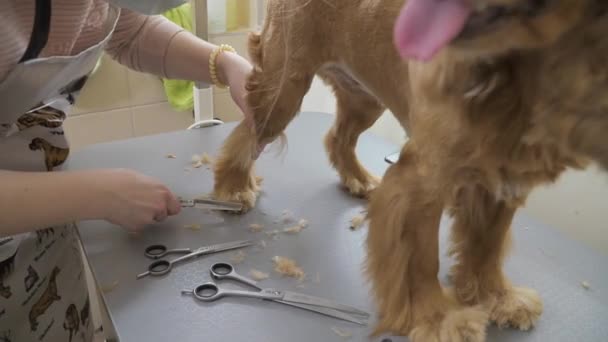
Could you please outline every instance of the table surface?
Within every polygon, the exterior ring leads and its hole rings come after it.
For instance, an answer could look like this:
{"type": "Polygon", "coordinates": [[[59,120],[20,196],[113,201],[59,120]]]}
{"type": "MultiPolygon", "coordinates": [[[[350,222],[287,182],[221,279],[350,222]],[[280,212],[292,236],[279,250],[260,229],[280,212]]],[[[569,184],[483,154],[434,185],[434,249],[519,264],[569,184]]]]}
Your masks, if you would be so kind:
{"type": "MultiPolygon", "coordinates": [[[[85,251],[99,286],[115,285],[103,298],[120,340],[124,342],[143,341],[254,341],[275,342],[342,341],[331,327],[350,332],[354,341],[367,341],[371,327],[363,327],[284,305],[252,299],[227,298],[215,303],[200,303],[179,292],[210,280],[209,267],[213,262],[230,261],[237,252],[224,252],[179,265],[168,275],[136,280],[135,275],[145,270],[150,262],[143,254],[144,247],[161,242],[171,247],[195,247],[240,239],[266,240],[267,248],[246,248],[247,257],[235,269],[245,275],[253,268],[271,274],[271,278],[263,281],[262,285],[312,294],[372,310],[369,285],[361,273],[366,228],[351,232],[348,221],[362,210],[364,202],[349,196],[340,188],[338,177],[328,162],[322,146],[322,137],[332,124],[332,115],[320,113],[301,113],[287,130],[289,144],[287,152],[279,156],[271,151],[262,156],[256,166],[257,174],[264,177],[263,192],[255,209],[243,216],[213,214],[193,209],[184,209],[180,215],[148,229],[139,237],[131,237],[122,229],[100,221],[83,222],[79,226],[85,251]],[[253,223],[263,224],[267,230],[284,228],[286,224],[277,221],[286,209],[297,219],[304,218],[311,224],[298,235],[281,235],[276,241],[263,234],[250,232],[247,227],[253,223]],[[274,272],[271,258],[276,255],[294,258],[308,275],[302,286],[292,278],[284,278],[274,272]],[[185,228],[190,224],[202,224],[201,230],[185,228]]],[[[545,304],[545,311],[537,327],[531,333],[489,328],[488,341],[606,341],[608,337],[608,257],[597,253],[550,228],[518,214],[513,224],[514,249],[506,265],[506,272],[515,283],[533,287],[540,292],[545,304]],[[588,290],[581,286],[583,280],[591,284],[588,290]]],[[[189,197],[209,193],[213,187],[212,172],[203,167],[186,171],[193,154],[207,153],[214,155],[235,124],[164,134],[93,146],[75,153],[67,165],[70,170],[104,167],[132,168],[161,179],[179,196],[189,197]],[[176,159],[165,158],[167,154],[176,154],[176,159]]],[[[357,151],[363,164],[380,176],[387,167],[384,156],[395,151],[396,147],[369,133],[361,137],[357,151]]],[[[445,282],[450,260],[445,256],[449,221],[446,217],[441,226],[441,281],[445,282]]],[[[408,340],[402,337],[390,337],[395,342],[408,340]]],[[[228,287],[243,289],[237,285],[224,283],[228,287]]]]}

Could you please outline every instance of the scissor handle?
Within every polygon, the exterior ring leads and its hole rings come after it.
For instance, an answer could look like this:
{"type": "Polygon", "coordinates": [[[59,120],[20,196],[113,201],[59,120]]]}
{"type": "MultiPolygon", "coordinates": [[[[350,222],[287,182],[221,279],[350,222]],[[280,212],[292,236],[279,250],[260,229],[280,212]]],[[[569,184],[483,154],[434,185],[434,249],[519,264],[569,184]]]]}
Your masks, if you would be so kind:
{"type": "Polygon", "coordinates": [[[211,266],[210,268],[210,272],[212,276],[216,279],[225,279],[231,275],[235,273],[234,267],[231,264],[227,263],[219,262],[221,263],[216,263],[211,266]]]}
{"type": "Polygon", "coordinates": [[[149,265],[148,270],[149,274],[155,276],[159,276],[167,274],[171,269],[173,263],[166,260],[158,260],[153,262],[149,265]]]}
{"type": "MultiPolygon", "coordinates": [[[[248,291],[228,290],[224,290],[218,287],[219,286],[212,282],[208,282],[197,286],[191,293],[195,298],[201,301],[206,302],[213,302],[225,297],[240,297],[262,299],[267,299],[274,300],[281,299],[282,296],[269,293],[248,291]]],[[[181,293],[185,293],[188,291],[184,291],[181,293]]]]}
{"type": "Polygon", "coordinates": [[[163,257],[169,254],[181,254],[190,253],[192,249],[175,249],[169,250],[165,245],[157,244],[156,245],[152,245],[146,248],[144,253],[146,257],[153,259],[158,259],[163,257]]]}
{"type": "Polygon", "coordinates": [[[257,282],[253,280],[240,275],[235,271],[234,266],[228,263],[220,262],[212,265],[210,269],[210,273],[213,279],[218,280],[233,280],[250,286],[259,290],[262,290],[257,284],[257,282]]]}
{"type": "Polygon", "coordinates": [[[145,256],[149,258],[156,259],[163,257],[166,253],[168,249],[165,245],[152,245],[148,247],[147,247],[144,252],[145,256]]]}
{"type": "Polygon", "coordinates": [[[216,284],[208,282],[210,283],[205,283],[198,286],[193,290],[193,294],[197,299],[202,301],[209,302],[215,301],[225,296],[216,284]]]}

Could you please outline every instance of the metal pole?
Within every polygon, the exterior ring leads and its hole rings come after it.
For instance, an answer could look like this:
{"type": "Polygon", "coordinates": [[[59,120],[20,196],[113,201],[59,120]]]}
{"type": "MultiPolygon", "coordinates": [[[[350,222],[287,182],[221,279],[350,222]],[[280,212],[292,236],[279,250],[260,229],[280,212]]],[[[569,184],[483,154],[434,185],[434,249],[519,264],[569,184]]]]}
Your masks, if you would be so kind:
{"type": "MultiPolygon", "coordinates": [[[[194,111],[195,123],[188,128],[189,129],[205,127],[221,124],[223,122],[214,119],[213,93],[213,89],[211,85],[201,82],[196,82],[193,90],[194,104],[194,111]]],[[[208,17],[207,0],[191,0],[193,9],[194,17],[193,19],[196,36],[206,41],[209,41],[208,17]]],[[[206,64],[201,63],[201,67],[207,67],[206,64]]]]}
{"type": "MultiPolygon", "coordinates": [[[[193,0],[194,25],[195,30],[195,34],[200,38],[206,41],[209,41],[208,17],[207,0],[193,0]]],[[[196,83],[197,88],[201,89],[206,88],[210,88],[209,85],[199,82],[196,83]]]]}

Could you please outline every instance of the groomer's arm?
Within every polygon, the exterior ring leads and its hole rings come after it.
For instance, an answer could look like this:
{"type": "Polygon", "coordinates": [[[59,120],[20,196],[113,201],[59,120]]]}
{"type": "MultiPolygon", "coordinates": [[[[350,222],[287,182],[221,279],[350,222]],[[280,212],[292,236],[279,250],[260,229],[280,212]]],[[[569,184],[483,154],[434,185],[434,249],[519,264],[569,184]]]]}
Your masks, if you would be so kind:
{"type": "MultiPolygon", "coordinates": [[[[208,64],[210,55],[217,46],[199,38],[162,16],[147,16],[123,9],[116,28],[107,48],[107,52],[120,63],[135,70],[173,79],[179,79],[211,83],[208,64]]],[[[221,53],[216,60],[219,81],[230,86],[233,99],[245,114],[249,117],[250,111],[245,102],[245,80],[252,68],[251,64],[243,57],[232,53],[221,53]]]]}
{"type": "Polygon", "coordinates": [[[179,203],[167,188],[156,180],[129,170],[100,170],[64,172],[17,172],[0,170],[0,237],[88,219],[103,219],[132,230],[140,229],[145,225],[161,220],[180,211],[179,203]]]}
{"type": "Polygon", "coordinates": [[[96,182],[91,173],[81,172],[77,173],[57,172],[22,172],[0,171],[0,206],[2,214],[0,216],[0,236],[6,236],[75,221],[97,218],[99,209],[95,207],[94,195],[97,191],[94,186],[96,182]]]}

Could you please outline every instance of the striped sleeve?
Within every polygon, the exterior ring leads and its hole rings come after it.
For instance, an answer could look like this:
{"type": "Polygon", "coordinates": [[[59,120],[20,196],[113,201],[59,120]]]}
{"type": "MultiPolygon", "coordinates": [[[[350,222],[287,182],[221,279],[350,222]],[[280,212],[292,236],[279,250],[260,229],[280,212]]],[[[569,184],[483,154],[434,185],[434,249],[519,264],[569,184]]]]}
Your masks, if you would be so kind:
{"type": "Polygon", "coordinates": [[[155,74],[161,76],[166,76],[165,69],[165,57],[170,44],[172,40],[179,32],[183,32],[182,28],[160,15],[154,16],[148,16],[136,13],[130,10],[122,9],[120,17],[116,29],[106,49],[109,55],[120,63],[134,70],[144,72],[155,74]]]}

